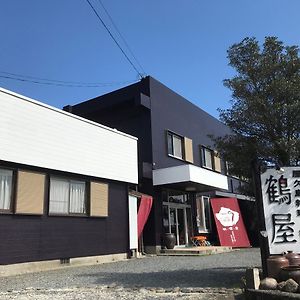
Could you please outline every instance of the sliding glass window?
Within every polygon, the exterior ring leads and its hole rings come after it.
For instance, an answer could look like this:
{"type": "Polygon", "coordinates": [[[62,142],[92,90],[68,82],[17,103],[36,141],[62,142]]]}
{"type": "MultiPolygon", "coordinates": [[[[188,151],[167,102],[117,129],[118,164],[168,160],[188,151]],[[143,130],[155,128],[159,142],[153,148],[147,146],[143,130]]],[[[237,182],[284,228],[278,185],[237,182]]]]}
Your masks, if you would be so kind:
{"type": "Polygon", "coordinates": [[[61,178],[51,177],[50,182],[49,212],[51,214],[86,214],[86,183],[82,181],[70,180],[61,178]]]}
{"type": "Polygon", "coordinates": [[[177,158],[183,159],[183,137],[182,137],[171,132],[168,132],[167,134],[168,150],[168,154],[177,158]]]}

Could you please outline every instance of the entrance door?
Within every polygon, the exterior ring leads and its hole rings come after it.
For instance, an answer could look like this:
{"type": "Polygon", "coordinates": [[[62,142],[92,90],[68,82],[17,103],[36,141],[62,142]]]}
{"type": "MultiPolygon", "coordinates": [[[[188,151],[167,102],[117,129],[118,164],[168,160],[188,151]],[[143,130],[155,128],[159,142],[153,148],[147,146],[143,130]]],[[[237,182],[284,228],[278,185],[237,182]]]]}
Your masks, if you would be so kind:
{"type": "MultiPolygon", "coordinates": [[[[176,242],[178,239],[178,238],[177,231],[178,233],[177,226],[178,228],[177,215],[176,208],[169,208],[169,232],[174,234],[176,238],[176,242]]],[[[177,242],[175,243],[177,244],[177,242]]]]}
{"type": "Polygon", "coordinates": [[[183,245],[187,244],[187,234],[186,217],[185,218],[186,214],[185,208],[178,208],[176,209],[177,213],[177,241],[178,241],[177,245],[183,245]]]}
{"type": "Polygon", "coordinates": [[[191,219],[188,217],[188,213],[190,213],[190,208],[186,207],[178,207],[169,205],[171,206],[164,205],[163,212],[164,210],[164,216],[163,221],[164,231],[167,232],[172,233],[175,235],[176,239],[176,244],[177,246],[184,245],[188,244],[189,239],[188,222],[191,219]]]}

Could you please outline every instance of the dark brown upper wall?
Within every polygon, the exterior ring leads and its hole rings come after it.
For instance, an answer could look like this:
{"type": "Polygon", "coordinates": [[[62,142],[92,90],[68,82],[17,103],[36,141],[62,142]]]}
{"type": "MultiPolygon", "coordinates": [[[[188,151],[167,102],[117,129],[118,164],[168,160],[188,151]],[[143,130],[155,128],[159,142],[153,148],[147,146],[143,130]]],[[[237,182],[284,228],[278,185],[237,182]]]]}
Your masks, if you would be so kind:
{"type": "Polygon", "coordinates": [[[137,83],[110,93],[103,95],[91,100],[72,106],[73,113],[125,132],[138,137],[139,151],[139,162],[151,162],[155,163],[155,168],[162,168],[184,164],[186,164],[186,162],[168,156],[166,144],[166,130],[170,130],[182,136],[185,136],[193,140],[194,165],[200,166],[200,145],[210,146],[213,147],[213,143],[208,135],[222,136],[231,132],[224,124],[153,78],[149,76],[137,83]]]}
{"type": "Polygon", "coordinates": [[[97,112],[99,112],[104,109],[113,108],[122,105],[128,101],[138,99],[141,92],[145,95],[149,96],[149,86],[146,81],[141,81],[136,83],[117,90],[95,98],[82,102],[72,106],[65,106],[64,110],[77,114],[77,115],[88,116],[97,112]]]}
{"type": "Polygon", "coordinates": [[[149,91],[149,87],[148,80],[144,80],[137,83],[110,93],[98,97],[78,104],[70,107],[65,107],[65,109],[75,114],[110,127],[115,128],[119,130],[132,135],[138,138],[138,149],[139,171],[139,175],[141,178],[143,172],[142,166],[144,162],[151,164],[152,160],[151,125],[149,91]]]}
{"type": "Polygon", "coordinates": [[[150,78],[151,112],[152,139],[153,149],[153,161],[155,164],[155,168],[162,168],[184,164],[186,164],[186,162],[167,156],[166,139],[165,131],[170,130],[182,136],[185,136],[193,140],[194,165],[200,166],[200,152],[199,147],[202,145],[213,147],[213,143],[208,135],[222,136],[230,133],[230,130],[224,124],[184,98],[168,88],[158,81],[151,77],[150,78]]]}

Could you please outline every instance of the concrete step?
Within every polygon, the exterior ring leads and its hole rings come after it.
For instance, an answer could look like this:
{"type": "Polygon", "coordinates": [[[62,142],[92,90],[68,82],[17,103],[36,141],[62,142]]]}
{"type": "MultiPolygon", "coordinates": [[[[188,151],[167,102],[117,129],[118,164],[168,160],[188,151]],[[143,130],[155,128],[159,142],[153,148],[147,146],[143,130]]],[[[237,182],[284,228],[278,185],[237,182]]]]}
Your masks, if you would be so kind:
{"type": "Polygon", "coordinates": [[[177,256],[188,256],[193,255],[197,256],[202,255],[207,255],[223,253],[230,252],[236,250],[231,247],[219,246],[206,246],[202,247],[180,247],[172,249],[162,249],[160,254],[157,255],[177,256]]]}

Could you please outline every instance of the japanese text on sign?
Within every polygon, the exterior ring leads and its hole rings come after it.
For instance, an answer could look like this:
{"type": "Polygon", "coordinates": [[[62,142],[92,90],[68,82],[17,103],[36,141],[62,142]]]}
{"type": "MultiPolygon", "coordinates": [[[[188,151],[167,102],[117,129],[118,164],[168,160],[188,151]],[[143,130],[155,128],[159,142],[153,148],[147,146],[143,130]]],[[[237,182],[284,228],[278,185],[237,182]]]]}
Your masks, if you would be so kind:
{"type": "Polygon", "coordinates": [[[269,246],[271,254],[279,254],[287,250],[299,251],[300,241],[300,167],[284,167],[282,171],[280,171],[273,169],[269,169],[261,175],[262,191],[266,228],[268,235],[269,246]]]}

